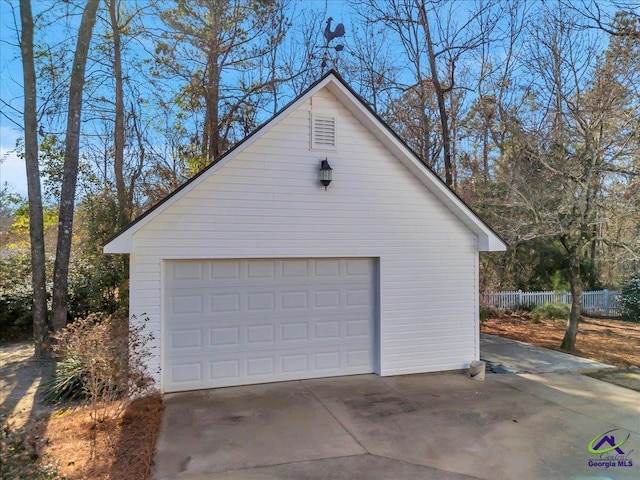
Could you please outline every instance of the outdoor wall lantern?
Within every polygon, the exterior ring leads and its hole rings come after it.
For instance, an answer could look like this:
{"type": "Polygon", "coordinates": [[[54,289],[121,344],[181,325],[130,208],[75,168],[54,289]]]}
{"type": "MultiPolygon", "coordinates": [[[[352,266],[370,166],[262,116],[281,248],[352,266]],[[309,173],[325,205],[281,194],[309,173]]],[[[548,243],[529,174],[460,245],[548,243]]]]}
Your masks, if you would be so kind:
{"type": "Polygon", "coordinates": [[[324,186],[326,191],[328,187],[332,180],[332,169],[328,162],[326,158],[323,160],[321,162],[319,173],[319,177],[320,183],[324,186]]]}

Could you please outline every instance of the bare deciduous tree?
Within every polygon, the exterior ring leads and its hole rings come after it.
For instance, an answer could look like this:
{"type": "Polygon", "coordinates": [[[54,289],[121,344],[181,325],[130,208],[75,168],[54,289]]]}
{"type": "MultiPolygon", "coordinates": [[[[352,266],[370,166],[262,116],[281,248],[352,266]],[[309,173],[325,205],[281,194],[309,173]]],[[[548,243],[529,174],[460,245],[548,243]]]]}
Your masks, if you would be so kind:
{"type": "MultiPolygon", "coordinates": [[[[569,268],[569,281],[572,298],[571,311],[561,349],[574,350],[582,306],[582,294],[588,273],[587,266],[593,243],[611,243],[609,226],[623,212],[618,207],[620,195],[627,191],[637,173],[633,164],[640,144],[637,128],[639,105],[627,72],[620,71],[625,65],[611,48],[599,57],[596,39],[587,35],[576,26],[575,18],[550,6],[540,21],[533,25],[529,67],[532,80],[530,112],[522,112],[528,123],[521,126],[515,125],[510,163],[513,175],[509,177],[511,197],[510,207],[521,214],[515,221],[515,235],[521,239],[548,238],[557,240],[563,247],[569,268]]],[[[640,246],[625,246],[632,251],[640,246]]]]}
{"type": "Polygon", "coordinates": [[[24,124],[25,146],[24,156],[26,166],[29,209],[29,223],[31,258],[33,298],[33,327],[35,351],[36,357],[40,357],[45,353],[47,338],[47,301],[45,263],[44,232],[42,197],[41,191],[38,146],[37,105],[36,74],[35,69],[33,40],[34,24],[30,0],[20,0],[21,33],[20,44],[23,70],[24,110],[24,124]]]}
{"type": "Polygon", "coordinates": [[[456,179],[455,164],[456,139],[454,130],[458,123],[457,115],[461,113],[460,97],[453,97],[454,90],[459,89],[457,71],[463,58],[491,40],[491,35],[501,16],[500,3],[492,0],[471,2],[456,2],[437,0],[390,0],[383,3],[370,0],[359,10],[367,22],[377,23],[390,27],[396,33],[404,50],[404,55],[408,62],[407,66],[415,77],[414,89],[422,100],[424,106],[435,103],[438,120],[441,149],[439,153],[443,166],[445,183],[453,188],[456,179]]]}
{"type": "Polygon", "coordinates": [[[80,135],[82,104],[85,81],[85,69],[95,21],[99,0],[88,0],[83,12],[78,34],[71,74],[71,80],[69,90],[69,103],[65,141],[65,150],[63,176],[60,196],[59,209],[58,236],[54,269],[52,305],[52,326],[54,331],[59,331],[67,324],[68,277],[73,228],[80,149],[80,135]]]}

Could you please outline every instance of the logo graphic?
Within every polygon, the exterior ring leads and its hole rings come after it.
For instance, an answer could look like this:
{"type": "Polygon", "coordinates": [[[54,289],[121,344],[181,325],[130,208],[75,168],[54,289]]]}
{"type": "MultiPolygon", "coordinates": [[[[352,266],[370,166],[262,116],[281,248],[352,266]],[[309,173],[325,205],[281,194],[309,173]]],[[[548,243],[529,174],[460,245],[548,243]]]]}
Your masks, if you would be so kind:
{"type": "MultiPolygon", "coordinates": [[[[619,429],[613,429],[598,435],[592,439],[588,446],[588,451],[598,457],[588,460],[588,466],[594,468],[618,468],[633,467],[633,461],[631,457],[633,450],[629,450],[628,445],[622,448],[631,436],[631,432],[627,432],[626,437],[622,440],[617,442],[615,433],[619,429]]],[[[624,433],[619,433],[618,439],[624,438],[624,433]]]]}
{"type": "Polygon", "coordinates": [[[614,450],[621,455],[625,455],[625,453],[620,447],[630,438],[630,432],[627,436],[623,441],[617,444],[615,443],[615,439],[613,435],[607,435],[615,431],[618,429],[613,429],[595,437],[590,443],[588,448],[590,453],[597,454],[602,454],[610,452],[614,450]],[[604,445],[607,444],[608,446],[604,445]]]}

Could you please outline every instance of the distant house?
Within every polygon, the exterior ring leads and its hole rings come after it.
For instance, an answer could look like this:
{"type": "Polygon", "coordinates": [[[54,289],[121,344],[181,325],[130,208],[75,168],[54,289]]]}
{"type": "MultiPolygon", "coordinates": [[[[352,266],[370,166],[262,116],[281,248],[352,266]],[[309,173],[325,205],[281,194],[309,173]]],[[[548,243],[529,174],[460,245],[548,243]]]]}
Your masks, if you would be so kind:
{"type": "Polygon", "coordinates": [[[167,392],[298,379],[369,373],[374,372],[383,376],[466,368],[479,354],[478,251],[505,250],[505,243],[458,197],[376,116],[335,71],[331,71],[246,139],[111,239],[104,248],[105,253],[130,253],[130,315],[148,316],[157,344],[149,366],[159,371],[160,389],[167,392]],[[332,182],[325,188],[318,179],[323,159],[332,169],[332,182]]]}

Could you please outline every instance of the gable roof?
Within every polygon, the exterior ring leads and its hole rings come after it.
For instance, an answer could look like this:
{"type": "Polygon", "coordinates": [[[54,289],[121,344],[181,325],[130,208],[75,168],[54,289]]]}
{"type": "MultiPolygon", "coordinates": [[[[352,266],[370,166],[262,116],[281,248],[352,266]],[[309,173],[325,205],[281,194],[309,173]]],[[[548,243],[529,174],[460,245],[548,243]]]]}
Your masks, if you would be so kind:
{"type": "Polygon", "coordinates": [[[460,220],[478,236],[478,250],[483,251],[502,251],[506,249],[506,242],[488,225],[452,190],[443,182],[437,174],[416,155],[413,151],[368,105],[345,81],[336,70],[330,70],[305,91],[227,152],[179,187],[106,241],[104,248],[104,253],[131,253],[133,235],[172,204],[198,185],[208,177],[261,137],[280,121],[324,87],[344,105],[365,127],[375,137],[407,168],[460,220]]]}

